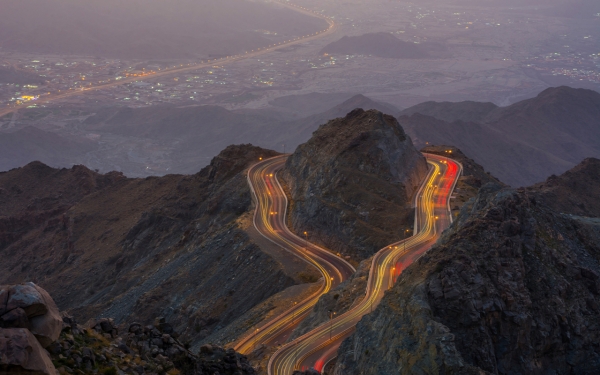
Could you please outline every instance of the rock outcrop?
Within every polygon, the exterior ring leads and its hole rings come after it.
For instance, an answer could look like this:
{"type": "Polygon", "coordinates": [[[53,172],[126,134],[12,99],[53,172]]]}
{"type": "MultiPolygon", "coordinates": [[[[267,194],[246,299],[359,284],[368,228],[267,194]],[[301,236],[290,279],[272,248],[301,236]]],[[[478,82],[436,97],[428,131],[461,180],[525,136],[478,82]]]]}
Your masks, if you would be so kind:
{"type": "Polygon", "coordinates": [[[411,140],[393,117],[374,110],[366,111],[356,109],[343,118],[335,119],[320,127],[308,142],[299,146],[289,158],[281,175],[287,186],[291,197],[291,226],[296,233],[306,233],[308,239],[356,260],[366,259],[382,247],[402,237],[403,229],[410,224],[413,213],[412,199],[427,171],[426,159],[413,147],[411,140]]]}
{"type": "Polygon", "coordinates": [[[25,284],[0,286],[0,371],[7,371],[13,373],[26,373],[54,375],[56,371],[45,349],[58,339],[63,327],[63,322],[57,307],[50,295],[43,289],[31,282],[25,284]]]}
{"type": "Polygon", "coordinates": [[[91,319],[82,327],[78,325],[74,318],[65,313],[60,314],[49,294],[43,289],[31,282],[22,285],[2,286],[0,292],[0,374],[54,375],[83,374],[99,374],[164,375],[168,374],[197,375],[209,374],[250,375],[255,373],[246,357],[230,349],[226,350],[217,346],[207,345],[202,346],[200,352],[195,354],[188,350],[190,344],[179,341],[180,336],[164,317],[156,318],[153,324],[144,325],[136,323],[117,325],[112,318],[91,319]],[[32,333],[32,328],[37,328],[36,334],[32,333]]]}
{"type": "Polygon", "coordinates": [[[600,220],[558,213],[536,197],[540,192],[537,188],[515,190],[489,184],[484,186],[472,205],[462,210],[459,218],[434,247],[401,275],[396,284],[373,313],[365,316],[357,326],[356,332],[341,345],[335,372],[339,375],[396,373],[401,374],[428,373],[451,374],[594,374],[600,371],[600,220]]]}
{"type": "MultiPolygon", "coordinates": [[[[98,174],[82,166],[58,170],[36,163],[0,174],[0,284],[12,284],[30,281],[41,283],[51,294],[61,310],[67,310],[81,321],[99,317],[111,317],[118,323],[135,320],[147,325],[157,316],[165,316],[182,336],[182,340],[200,346],[205,338],[230,324],[262,301],[296,283],[294,276],[286,273],[284,267],[252,241],[245,231],[245,218],[253,209],[251,195],[245,174],[246,168],[263,157],[275,156],[275,152],[248,145],[239,145],[226,148],[198,173],[190,176],[174,175],[141,179],[127,178],[120,173],[98,174]]],[[[35,328],[35,321],[30,321],[32,332],[40,337],[47,334],[35,328]]]]}

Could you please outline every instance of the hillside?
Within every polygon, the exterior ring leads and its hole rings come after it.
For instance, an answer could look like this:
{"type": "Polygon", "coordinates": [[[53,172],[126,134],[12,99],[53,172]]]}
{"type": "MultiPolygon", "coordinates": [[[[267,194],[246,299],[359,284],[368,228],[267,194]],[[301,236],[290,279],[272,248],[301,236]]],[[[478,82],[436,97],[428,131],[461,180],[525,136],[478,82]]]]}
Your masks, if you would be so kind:
{"type": "MultiPolygon", "coordinates": [[[[80,165],[69,169],[53,169],[38,162],[0,174],[0,285],[32,281],[41,285],[51,293],[61,309],[68,310],[81,321],[100,316],[115,318],[116,322],[129,321],[149,322],[157,316],[165,316],[182,335],[182,340],[197,344],[210,335],[225,330],[234,322],[237,331],[228,333],[230,340],[248,329],[243,315],[270,297],[301,280],[298,267],[291,271],[257,245],[248,231],[252,197],[243,171],[253,162],[276,153],[248,145],[227,147],[196,175],[169,175],[161,178],[131,179],[115,172],[101,176],[80,165]]],[[[252,318],[256,324],[275,306],[266,306],[261,317],[252,318]]]]}
{"type": "MultiPolygon", "coordinates": [[[[472,208],[462,210],[459,218],[433,248],[404,272],[373,313],[365,316],[357,326],[356,332],[342,344],[339,350],[335,373],[341,375],[395,373],[403,374],[426,373],[457,374],[548,374],[591,374],[600,372],[600,350],[597,344],[600,339],[600,247],[600,223],[596,220],[562,214],[540,200],[536,194],[544,194],[544,187],[536,186],[526,189],[515,190],[487,184],[479,193],[472,208]]],[[[586,196],[595,182],[583,179],[580,184],[560,193],[562,199],[593,200],[586,196]]],[[[570,177],[584,175],[596,169],[598,160],[585,162],[558,179],[566,181],[570,177]]]]}
{"type": "MultiPolygon", "coordinates": [[[[284,143],[287,150],[292,150],[310,138],[311,134],[322,124],[333,118],[344,116],[354,108],[376,109],[389,113],[397,113],[398,109],[385,103],[376,102],[362,95],[355,95],[346,100],[340,98],[335,106],[317,114],[299,117],[283,111],[272,109],[231,111],[218,106],[189,106],[185,107],[165,106],[155,106],[144,108],[110,107],[96,110],[94,115],[87,118],[81,125],[81,129],[111,138],[114,134],[123,137],[147,138],[161,144],[165,143],[174,145],[160,159],[167,159],[171,173],[195,173],[199,166],[204,166],[210,158],[231,143],[251,143],[267,148],[281,150],[284,143]]],[[[302,106],[306,100],[315,101],[306,98],[287,98],[285,102],[288,107],[302,106]]],[[[128,153],[121,158],[127,158],[128,162],[112,162],[121,166],[130,164],[128,153]]],[[[114,152],[104,158],[114,157],[114,152]]],[[[128,176],[132,171],[124,170],[128,176]]]]}
{"type": "Polygon", "coordinates": [[[427,173],[426,161],[414,147],[411,140],[393,117],[374,110],[356,109],[345,116],[328,122],[320,127],[309,141],[299,146],[287,161],[281,176],[289,189],[291,200],[290,225],[296,233],[306,232],[309,240],[357,260],[362,260],[369,257],[382,247],[402,237],[405,226],[409,226],[413,217],[412,198],[427,173]]]}
{"type": "Polygon", "coordinates": [[[453,144],[478,161],[489,171],[503,181],[513,186],[525,186],[545,180],[550,174],[560,174],[573,167],[581,160],[588,157],[600,157],[600,93],[590,90],[560,87],[547,89],[534,98],[519,102],[507,107],[496,107],[490,103],[465,102],[459,103],[441,103],[427,102],[400,112],[399,121],[420,148],[429,144],[453,144]]]}
{"type": "Polygon", "coordinates": [[[454,122],[458,121],[469,122],[481,122],[494,110],[498,108],[495,104],[469,101],[459,102],[436,102],[428,101],[406,109],[399,113],[399,117],[405,116],[409,117],[417,113],[448,122],[454,122]]]}

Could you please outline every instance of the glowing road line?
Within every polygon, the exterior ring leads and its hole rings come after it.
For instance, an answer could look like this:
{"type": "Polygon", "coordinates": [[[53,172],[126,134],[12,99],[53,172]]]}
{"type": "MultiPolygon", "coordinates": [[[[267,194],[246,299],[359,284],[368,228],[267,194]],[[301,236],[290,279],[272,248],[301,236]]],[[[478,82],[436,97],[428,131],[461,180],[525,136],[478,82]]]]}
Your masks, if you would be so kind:
{"type": "Polygon", "coordinates": [[[280,348],[270,359],[268,366],[268,375],[290,375],[294,370],[309,367],[316,367],[319,371],[323,365],[335,356],[335,350],[344,338],[353,332],[356,323],[379,302],[388,286],[395,280],[396,272],[390,272],[392,265],[400,272],[426,251],[436,240],[440,231],[452,221],[448,200],[462,171],[462,166],[450,159],[434,155],[426,155],[431,169],[417,197],[421,204],[417,207],[419,231],[408,239],[386,246],[375,255],[369,275],[366,296],[357,306],[331,321],[320,326],[280,348]],[[405,257],[407,258],[405,263],[397,263],[405,257]],[[399,246],[406,244],[406,250],[399,246]],[[336,333],[330,340],[331,333],[336,333]],[[443,200],[443,204],[437,204],[443,200]]]}
{"type": "Polygon", "coordinates": [[[258,331],[254,328],[233,347],[241,353],[250,353],[256,344],[273,343],[279,337],[285,337],[291,333],[293,329],[310,311],[321,295],[338,285],[355,272],[355,268],[345,260],[324,249],[313,244],[293,234],[285,224],[288,201],[283,189],[276,177],[277,171],[283,167],[288,155],[284,155],[265,160],[251,167],[248,171],[247,178],[256,203],[253,221],[256,230],[265,238],[299,258],[317,268],[323,277],[323,283],[319,290],[276,317],[259,327],[258,331]]]}

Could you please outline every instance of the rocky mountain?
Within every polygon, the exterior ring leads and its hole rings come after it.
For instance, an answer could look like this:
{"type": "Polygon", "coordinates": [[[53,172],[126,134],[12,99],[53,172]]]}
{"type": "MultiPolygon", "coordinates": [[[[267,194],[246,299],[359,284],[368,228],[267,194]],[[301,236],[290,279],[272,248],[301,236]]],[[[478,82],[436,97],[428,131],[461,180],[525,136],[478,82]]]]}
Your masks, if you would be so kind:
{"type": "Polygon", "coordinates": [[[202,339],[227,327],[238,319],[237,331],[229,334],[229,341],[249,328],[239,321],[245,313],[263,301],[288,287],[302,282],[298,269],[291,271],[262,250],[249,236],[252,202],[244,171],[252,163],[275,152],[248,145],[228,147],[212,160],[211,164],[193,176],[171,175],[159,178],[130,179],[117,172],[101,175],[81,166],[58,170],[36,162],[0,175],[0,285],[32,281],[43,286],[53,295],[59,307],[70,312],[80,320],[101,316],[114,318],[117,323],[135,320],[145,323],[157,316],[165,316],[181,334],[183,340],[195,345],[201,343],[202,339]]]}
{"type": "MultiPolygon", "coordinates": [[[[372,257],[364,260],[360,263],[352,277],[321,297],[310,313],[298,326],[291,337],[290,340],[312,330],[329,319],[329,311],[334,311],[340,316],[358,303],[365,295],[368,276],[372,261],[372,257]]],[[[421,152],[451,157],[463,165],[463,172],[458,181],[455,190],[455,197],[452,201],[452,210],[454,215],[458,215],[460,209],[472,209],[472,198],[476,197],[481,187],[488,184],[507,186],[486,172],[473,160],[464,155],[461,150],[451,146],[429,146],[421,150],[421,152]]],[[[324,374],[333,372],[324,370],[324,374]]],[[[397,241],[403,238],[398,236],[397,241]]]]}
{"type": "Polygon", "coordinates": [[[370,33],[358,36],[345,36],[340,39],[325,46],[319,53],[323,54],[354,55],[370,55],[387,58],[426,58],[430,56],[425,49],[420,45],[413,43],[405,42],[397,38],[393,35],[389,33],[380,32],[378,33],[370,33]]]}
{"type": "Polygon", "coordinates": [[[404,272],[373,313],[365,316],[357,326],[356,331],[339,349],[335,375],[396,373],[485,374],[591,374],[600,372],[600,246],[600,221],[596,218],[577,216],[561,213],[550,203],[546,203],[549,193],[569,196],[574,201],[590,202],[595,197],[587,197],[595,183],[589,176],[597,171],[599,160],[587,160],[563,176],[550,178],[546,183],[523,189],[516,190],[492,183],[484,185],[470,207],[464,208],[458,218],[433,248],[404,272]]]}
{"type": "Polygon", "coordinates": [[[281,177],[287,185],[291,199],[290,226],[298,233],[307,232],[308,239],[356,260],[361,260],[369,257],[382,247],[400,238],[405,226],[409,225],[413,214],[412,197],[428,171],[424,157],[414,147],[411,140],[393,117],[374,110],[355,109],[343,118],[332,120],[318,129],[307,143],[300,145],[287,161],[281,177]]]}
{"type": "Polygon", "coordinates": [[[453,146],[435,146],[431,145],[421,149],[421,152],[449,157],[463,165],[463,171],[457,182],[454,191],[454,197],[451,201],[451,207],[453,215],[456,218],[463,207],[468,207],[472,206],[472,199],[478,194],[481,187],[490,183],[495,185],[506,186],[505,184],[484,170],[484,168],[472,159],[468,157],[459,149],[453,146]]]}
{"type": "Polygon", "coordinates": [[[417,146],[422,147],[428,144],[453,144],[477,160],[488,170],[503,181],[513,186],[524,186],[542,181],[552,174],[560,174],[573,167],[581,160],[588,157],[600,157],[600,93],[590,90],[559,87],[547,89],[534,98],[519,102],[507,107],[496,107],[490,103],[465,102],[461,103],[437,103],[429,102],[407,109],[400,113],[399,122],[413,138],[417,146]]]}

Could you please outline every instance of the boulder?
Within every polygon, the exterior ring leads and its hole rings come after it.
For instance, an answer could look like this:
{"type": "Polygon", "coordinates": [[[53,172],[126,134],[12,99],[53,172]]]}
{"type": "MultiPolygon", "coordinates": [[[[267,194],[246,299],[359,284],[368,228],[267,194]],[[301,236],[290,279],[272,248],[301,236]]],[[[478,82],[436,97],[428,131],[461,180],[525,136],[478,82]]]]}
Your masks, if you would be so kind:
{"type": "Polygon", "coordinates": [[[27,316],[26,312],[21,308],[16,308],[5,313],[4,315],[0,316],[0,328],[29,328],[30,326],[27,316]]]}
{"type": "Polygon", "coordinates": [[[51,296],[42,288],[32,283],[27,284],[31,286],[38,292],[41,297],[46,310],[45,314],[32,317],[29,318],[30,330],[35,336],[44,348],[48,347],[51,343],[57,340],[63,328],[63,320],[58,308],[51,296]]]}
{"type": "Polygon", "coordinates": [[[63,327],[63,321],[57,306],[48,293],[42,288],[30,282],[24,284],[5,286],[0,286],[0,328],[26,328],[35,336],[44,348],[57,340],[63,327]]]}
{"type": "Polygon", "coordinates": [[[32,334],[27,329],[21,328],[9,328],[7,329],[0,329],[0,373],[5,373],[9,372],[12,374],[26,373],[30,375],[59,375],[47,353],[32,334]]]}
{"type": "Polygon", "coordinates": [[[7,302],[4,306],[0,306],[0,315],[4,315],[5,313],[17,308],[22,308],[26,313],[27,317],[31,318],[32,317],[45,314],[47,311],[47,307],[42,296],[36,288],[35,284],[31,283],[25,283],[25,284],[6,286],[1,287],[3,288],[7,288],[8,296],[7,302]]]}

